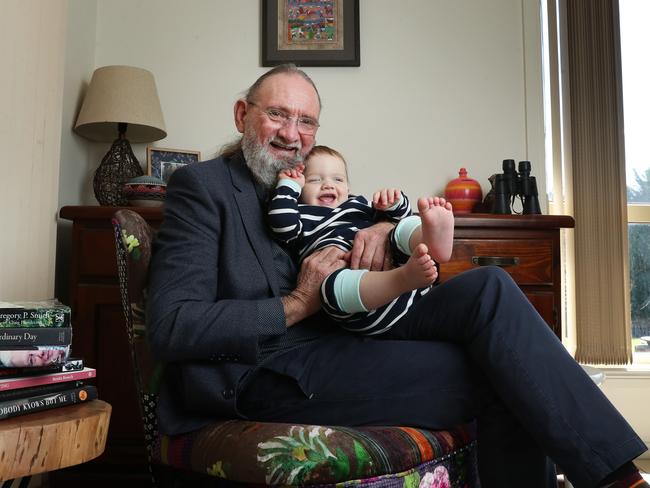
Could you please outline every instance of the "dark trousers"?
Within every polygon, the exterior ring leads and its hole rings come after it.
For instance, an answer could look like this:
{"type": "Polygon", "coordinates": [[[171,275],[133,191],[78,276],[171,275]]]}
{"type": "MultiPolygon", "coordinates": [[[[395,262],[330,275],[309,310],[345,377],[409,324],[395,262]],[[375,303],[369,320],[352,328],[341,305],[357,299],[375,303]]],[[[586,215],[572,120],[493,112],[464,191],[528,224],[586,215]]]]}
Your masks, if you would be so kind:
{"type": "Polygon", "coordinates": [[[576,487],[593,487],[613,470],[647,450],[645,445],[584,371],[572,358],[507,273],[498,268],[480,268],[460,275],[433,289],[397,328],[379,338],[367,338],[338,333],[272,358],[248,381],[238,396],[238,406],[245,415],[259,420],[338,425],[406,425],[443,429],[477,418],[479,471],[482,487],[555,487],[554,467],[547,456],[557,463],[576,487]]]}

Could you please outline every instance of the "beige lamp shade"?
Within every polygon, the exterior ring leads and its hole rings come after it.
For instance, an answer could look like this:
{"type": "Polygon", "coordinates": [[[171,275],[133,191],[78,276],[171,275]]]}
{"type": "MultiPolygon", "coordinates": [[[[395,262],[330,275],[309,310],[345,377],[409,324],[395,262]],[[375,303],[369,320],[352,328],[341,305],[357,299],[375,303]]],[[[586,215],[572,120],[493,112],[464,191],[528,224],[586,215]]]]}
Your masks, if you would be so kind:
{"type": "Polygon", "coordinates": [[[150,142],[163,139],[167,134],[153,74],[145,69],[127,66],[107,66],[95,69],[75,126],[75,132],[86,138],[96,141],[114,141],[118,136],[117,123],[128,123],[127,138],[132,142],[150,142]]]}

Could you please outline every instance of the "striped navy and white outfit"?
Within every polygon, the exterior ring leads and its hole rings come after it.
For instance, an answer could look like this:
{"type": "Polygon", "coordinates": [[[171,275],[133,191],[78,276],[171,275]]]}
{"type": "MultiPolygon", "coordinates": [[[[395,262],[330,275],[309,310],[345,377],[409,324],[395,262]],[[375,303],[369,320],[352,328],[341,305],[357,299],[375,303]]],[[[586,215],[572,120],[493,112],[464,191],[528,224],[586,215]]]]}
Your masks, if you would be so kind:
{"type": "MultiPolygon", "coordinates": [[[[384,211],[378,211],[362,196],[351,196],[338,207],[332,208],[299,203],[300,187],[291,180],[280,180],[270,199],[268,210],[268,220],[274,237],[297,253],[300,262],[313,252],[329,246],[335,246],[345,251],[350,251],[357,231],[369,227],[382,220],[397,222],[411,215],[411,207],[408,199],[404,193],[400,202],[392,208],[384,211]]],[[[405,293],[391,302],[377,309],[366,312],[349,313],[344,311],[337,296],[335,287],[336,277],[344,270],[337,270],[326,278],[321,287],[321,299],[322,307],[329,316],[341,324],[341,328],[366,335],[375,335],[389,330],[403,317],[417,300],[430,290],[430,286],[405,293]]],[[[395,265],[402,265],[408,260],[409,256],[400,251],[394,239],[395,231],[390,233],[390,239],[395,265]]]]}

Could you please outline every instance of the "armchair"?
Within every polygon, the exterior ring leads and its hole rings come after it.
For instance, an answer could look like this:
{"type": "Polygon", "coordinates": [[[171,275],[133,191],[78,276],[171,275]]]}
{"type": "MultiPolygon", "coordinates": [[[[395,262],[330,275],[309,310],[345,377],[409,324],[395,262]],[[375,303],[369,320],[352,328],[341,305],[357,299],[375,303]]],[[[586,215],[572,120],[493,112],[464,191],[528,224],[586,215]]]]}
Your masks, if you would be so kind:
{"type": "Polygon", "coordinates": [[[120,209],[113,216],[121,296],[136,387],[140,397],[140,410],[145,428],[145,438],[154,486],[190,476],[202,478],[201,484],[193,482],[192,486],[306,486],[415,487],[462,488],[479,486],[476,461],[476,442],[473,426],[462,426],[446,431],[432,431],[411,427],[354,427],[272,423],[226,419],[192,433],[176,436],[161,435],[157,430],[155,412],[160,373],[163,366],[154,362],[146,341],[145,308],[147,274],[151,253],[153,230],[141,216],[129,209],[120,209]]]}

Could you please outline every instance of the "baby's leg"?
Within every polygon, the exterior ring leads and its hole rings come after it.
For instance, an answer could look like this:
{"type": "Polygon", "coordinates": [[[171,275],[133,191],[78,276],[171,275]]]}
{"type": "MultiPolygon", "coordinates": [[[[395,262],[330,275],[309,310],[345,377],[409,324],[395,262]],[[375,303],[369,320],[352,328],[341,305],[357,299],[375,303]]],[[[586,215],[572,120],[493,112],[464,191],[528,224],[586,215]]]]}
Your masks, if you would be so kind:
{"type": "Polygon", "coordinates": [[[434,260],[440,263],[446,262],[450,259],[453,247],[454,218],[451,204],[443,198],[438,197],[418,198],[418,208],[422,224],[419,228],[415,229],[411,235],[409,241],[409,248],[414,249],[420,242],[426,244],[429,253],[434,260]]]}
{"type": "Polygon", "coordinates": [[[404,293],[412,290],[430,285],[437,277],[437,270],[431,257],[427,252],[426,244],[419,244],[415,248],[407,262],[403,266],[387,271],[367,272],[362,275],[359,284],[359,294],[361,301],[367,310],[374,310],[388,303],[404,293]]]}

